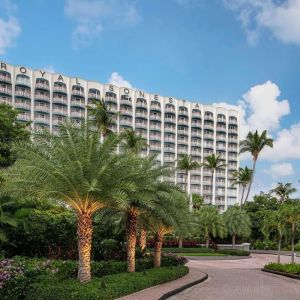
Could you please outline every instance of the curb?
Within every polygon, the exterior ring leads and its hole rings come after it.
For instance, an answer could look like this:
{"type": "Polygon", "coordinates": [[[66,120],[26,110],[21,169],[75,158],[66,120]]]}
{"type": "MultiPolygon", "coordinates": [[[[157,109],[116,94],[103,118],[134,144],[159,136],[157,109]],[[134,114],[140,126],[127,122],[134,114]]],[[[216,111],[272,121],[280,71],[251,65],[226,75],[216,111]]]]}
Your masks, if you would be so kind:
{"type": "Polygon", "coordinates": [[[263,268],[262,267],[261,271],[274,274],[287,277],[298,280],[300,280],[300,275],[286,273],[284,272],[276,271],[263,268]]]}
{"type": "Polygon", "coordinates": [[[181,292],[186,289],[191,287],[195,285],[203,282],[207,280],[208,279],[208,275],[207,273],[203,273],[206,274],[201,278],[192,282],[186,284],[180,287],[166,293],[161,296],[158,300],[163,300],[168,299],[168,298],[181,292]]]}

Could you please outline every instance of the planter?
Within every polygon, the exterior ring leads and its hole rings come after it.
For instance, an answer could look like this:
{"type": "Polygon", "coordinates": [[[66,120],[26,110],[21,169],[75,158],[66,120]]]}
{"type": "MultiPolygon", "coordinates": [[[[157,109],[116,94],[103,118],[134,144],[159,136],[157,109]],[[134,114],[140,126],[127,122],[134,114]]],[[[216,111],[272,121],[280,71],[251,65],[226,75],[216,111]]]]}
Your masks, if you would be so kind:
{"type": "Polygon", "coordinates": [[[274,274],[283,276],[295,279],[300,280],[300,274],[295,274],[284,272],[277,271],[263,268],[262,267],[261,271],[274,274]]]}

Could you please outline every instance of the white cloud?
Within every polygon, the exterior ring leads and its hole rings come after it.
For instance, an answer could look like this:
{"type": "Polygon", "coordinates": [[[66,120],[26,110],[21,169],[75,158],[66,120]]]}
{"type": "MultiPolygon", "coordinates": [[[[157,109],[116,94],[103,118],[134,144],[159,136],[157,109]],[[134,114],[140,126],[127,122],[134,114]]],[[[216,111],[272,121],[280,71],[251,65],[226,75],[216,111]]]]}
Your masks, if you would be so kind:
{"type": "Polygon", "coordinates": [[[285,128],[279,131],[276,136],[274,140],[274,144],[272,149],[267,149],[262,152],[261,158],[267,160],[273,161],[292,160],[300,159],[300,123],[298,123],[293,125],[289,128],[285,128]]]}
{"type": "Polygon", "coordinates": [[[300,45],[300,0],[287,0],[283,1],[273,0],[223,0],[224,5],[235,12],[239,21],[240,21],[247,35],[247,39],[250,44],[254,44],[258,39],[262,29],[268,29],[276,38],[285,43],[291,43],[300,45]]]}
{"type": "Polygon", "coordinates": [[[53,65],[50,65],[45,67],[44,66],[43,70],[50,73],[56,73],[56,72],[53,65]]]}
{"type": "Polygon", "coordinates": [[[131,83],[123,78],[119,73],[115,72],[113,72],[110,77],[109,79],[109,83],[117,86],[122,87],[133,88],[131,83]]]}
{"type": "Polygon", "coordinates": [[[2,55],[6,53],[7,48],[13,47],[16,43],[16,39],[19,35],[21,31],[21,29],[19,23],[17,19],[13,17],[10,17],[6,22],[5,20],[0,18],[0,55],[2,55]]]}
{"type": "Polygon", "coordinates": [[[136,6],[136,2],[131,0],[112,0],[108,1],[102,0],[66,0],[65,5],[65,15],[77,23],[72,35],[72,39],[75,47],[85,46],[90,44],[95,38],[99,37],[101,32],[107,27],[121,27],[133,25],[139,21],[140,17],[136,6]]]}
{"type": "Polygon", "coordinates": [[[279,163],[271,165],[269,169],[265,171],[267,172],[266,173],[270,174],[274,179],[288,176],[293,175],[294,173],[293,165],[291,163],[281,162],[283,163],[279,163]]]}

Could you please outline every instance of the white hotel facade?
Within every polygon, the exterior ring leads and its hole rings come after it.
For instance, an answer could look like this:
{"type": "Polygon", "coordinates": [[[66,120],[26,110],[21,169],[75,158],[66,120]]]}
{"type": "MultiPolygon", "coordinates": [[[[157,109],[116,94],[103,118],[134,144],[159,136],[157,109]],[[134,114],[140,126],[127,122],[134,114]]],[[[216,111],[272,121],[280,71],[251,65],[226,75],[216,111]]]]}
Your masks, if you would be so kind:
{"type": "MultiPolygon", "coordinates": [[[[192,171],[188,179],[188,192],[197,193],[204,196],[205,202],[209,203],[213,185],[213,202],[222,212],[229,206],[238,202],[238,187],[232,187],[232,173],[239,168],[239,115],[237,111],[202,104],[148,93],[133,89],[95,82],[37,70],[32,70],[26,67],[10,65],[4,62],[0,62],[0,103],[7,103],[23,111],[19,116],[19,121],[32,121],[32,126],[36,129],[47,129],[54,133],[58,133],[60,123],[66,118],[72,118],[76,123],[87,117],[87,106],[92,99],[104,99],[109,106],[112,113],[120,112],[117,122],[112,129],[117,133],[127,128],[132,128],[146,139],[149,145],[147,153],[157,153],[157,161],[176,167],[176,160],[184,153],[190,154],[193,160],[201,163],[205,157],[213,153],[219,154],[227,165],[226,169],[217,171],[213,183],[211,181],[211,172],[204,168],[192,171]]],[[[165,179],[184,186],[185,176],[183,172],[177,170],[175,175],[165,179]]]]}

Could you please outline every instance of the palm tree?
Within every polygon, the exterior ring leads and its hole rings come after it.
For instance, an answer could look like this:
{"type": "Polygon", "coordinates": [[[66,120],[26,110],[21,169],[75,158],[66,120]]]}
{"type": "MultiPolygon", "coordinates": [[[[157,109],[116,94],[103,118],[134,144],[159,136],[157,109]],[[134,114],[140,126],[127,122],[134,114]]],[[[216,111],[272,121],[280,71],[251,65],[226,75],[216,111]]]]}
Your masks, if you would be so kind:
{"type": "Polygon", "coordinates": [[[220,154],[218,155],[212,154],[206,157],[205,157],[204,161],[202,164],[202,166],[210,170],[211,172],[211,193],[210,204],[214,203],[215,202],[214,195],[215,194],[213,190],[215,186],[214,183],[214,175],[217,169],[218,170],[226,167],[226,163],[224,163],[224,161],[220,159],[220,154]]]}
{"type": "Polygon", "coordinates": [[[204,204],[204,200],[203,196],[202,196],[198,194],[193,193],[192,196],[193,210],[197,210],[201,209],[201,208],[204,204]]]}
{"type": "Polygon", "coordinates": [[[112,113],[107,105],[103,99],[99,100],[93,99],[92,102],[92,106],[88,106],[87,109],[88,107],[89,122],[95,126],[96,126],[101,138],[101,142],[107,135],[112,133],[111,126],[115,124],[117,116],[112,113]]]}
{"type": "Polygon", "coordinates": [[[233,179],[234,181],[232,185],[234,186],[237,185],[241,185],[242,187],[242,193],[240,203],[240,207],[242,207],[244,202],[243,200],[244,198],[244,194],[247,187],[251,180],[252,176],[252,170],[250,169],[246,166],[245,168],[239,168],[239,170],[234,172],[233,175],[233,179]]]}
{"type": "Polygon", "coordinates": [[[276,188],[271,189],[270,193],[274,193],[279,199],[279,201],[282,203],[286,202],[289,198],[289,196],[297,191],[297,189],[293,188],[291,183],[285,183],[287,184],[279,183],[278,183],[276,187],[276,188]]]}
{"type": "Polygon", "coordinates": [[[287,204],[286,204],[281,207],[281,210],[286,220],[287,224],[291,226],[291,244],[292,250],[291,263],[294,263],[295,251],[295,236],[298,230],[300,218],[300,203],[296,202],[292,202],[287,204]]]}
{"type": "Polygon", "coordinates": [[[132,190],[131,180],[133,176],[129,167],[133,162],[130,156],[118,156],[113,153],[119,138],[110,135],[104,142],[100,144],[98,133],[92,131],[83,123],[80,128],[72,123],[61,125],[61,132],[60,136],[55,137],[45,132],[34,134],[32,142],[20,143],[15,148],[20,157],[13,166],[2,172],[6,183],[6,190],[10,193],[20,193],[42,199],[50,198],[67,204],[77,214],[77,231],[79,262],[78,277],[81,282],[91,281],[90,262],[92,235],[93,231],[92,220],[94,213],[109,205],[122,201],[127,197],[128,192],[132,190]]]}
{"type": "Polygon", "coordinates": [[[251,232],[251,222],[250,218],[247,213],[236,206],[233,206],[229,208],[223,213],[223,217],[228,234],[232,237],[232,245],[234,246],[236,241],[236,237],[243,237],[245,238],[250,236],[251,232]]]}
{"type": "MultiPolygon", "coordinates": [[[[180,156],[177,162],[177,169],[185,172],[185,192],[188,192],[188,180],[191,171],[196,169],[200,167],[200,165],[198,162],[194,161],[193,161],[191,156],[187,154],[184,154],[180,156]]],[[[192,209],[192,200],[190,196],[189,198],[189,207],[191,211],[192,209]]]]}
{"type": "Polygon", "coordinates": [[[269,211],[267,212],[269,213],[265,212],[265,216],[263,220],[262,232],[267,239],[269,239],[271,233],[274,232],[277,237],[278,248],[277,253],[277,262],[280,263],[281,247],[282,239],[283,237],[286,233],[286,223],[287,225],[286,219],[284,215],[281,211],[269,211]]]}
{"type": "MultiPolygon", "coordinates": [[[[0,198],[0,226],[8,225],[14,227],[16,227],[18,224],[18,219],[13,215],[6,209],[10,204],[15,203],[8,197],[3,196],[1,197],[0,198]]],[[[7,237],[5,233],[5,231],[0,228],[0,242],[7,242],[7,237]]]]}
{"type": "Polygon", "coordinates": [[[142,150],[143,149],[147,147],[147,143],[145,139],[140,135],[137,135],[133,129],[126,129],[121,135],[122,140],[121,144],[124,150],[127,151],[131,152],[135,154],[139,154],[142,150]]]}
{"type": "Polygon", "coordinates": [[[195,212],[195,220],[202,236],[203,236],[206,242],[206,247],[208,248],[211,237],[218,237],[216,236],[224,237],[226,232],[226,230],[224,222],[216,207],[214,206],[209,205],[205,205],[197,212],[195,212]]]}
{"type": "Polygon", "coordinates": [[[272,148],[273,146],[273,139],[267,137],[267,130],[264,130],[260,135],[257,130],[253,133],[249,132],[245,140],[241,141],[240,146],[240,153],[250,152],[252,156],[253,161],[252,174],[245,200],[244,202],[247,202],[251,188],[255,171],[257,159],[258,159],[259,155],[264,148],[268,146],[272,148]]]}

